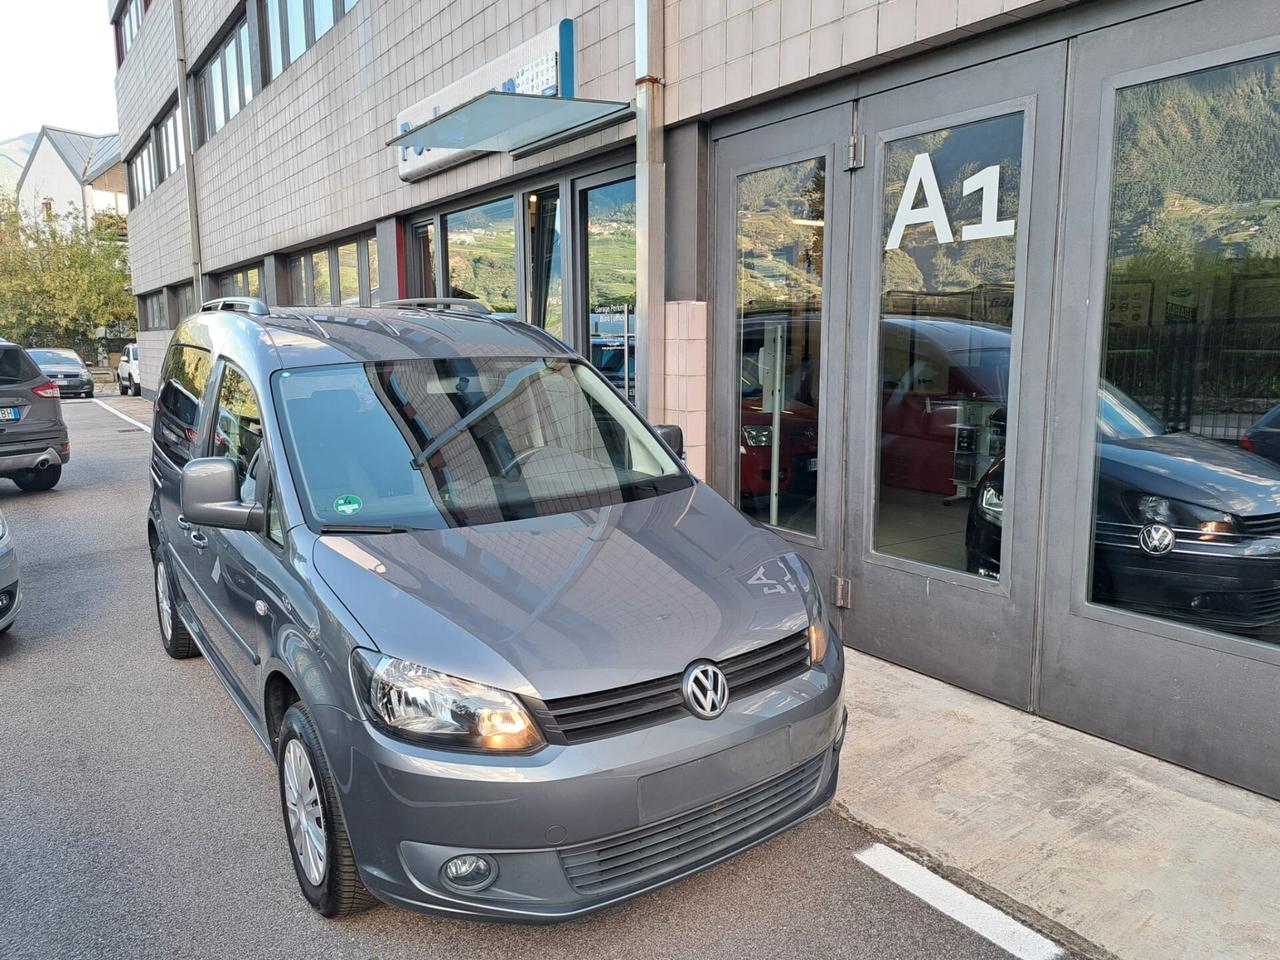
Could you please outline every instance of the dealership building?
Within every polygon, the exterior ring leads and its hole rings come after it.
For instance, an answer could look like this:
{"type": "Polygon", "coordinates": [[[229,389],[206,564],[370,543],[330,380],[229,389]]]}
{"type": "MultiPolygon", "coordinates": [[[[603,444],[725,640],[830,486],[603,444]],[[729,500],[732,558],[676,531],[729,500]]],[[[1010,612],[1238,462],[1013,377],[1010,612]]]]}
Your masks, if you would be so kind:
{"type": "Polygon", "coordinates": [[[1043,716],[1276,797],[1280,796],[1280,280],[1280,7],[1271,0],[298,0],[114,0],[120,145],[129,172],[129,237],[145,392],[153,396],[170,330],[205,299],[236,294],[340,318],[344,306],[429,297],[481,299],[496,313],[551,330],[589,357],[653,421],[682,426],[690,469],[812,560],[848,645],[1043,716]]]}

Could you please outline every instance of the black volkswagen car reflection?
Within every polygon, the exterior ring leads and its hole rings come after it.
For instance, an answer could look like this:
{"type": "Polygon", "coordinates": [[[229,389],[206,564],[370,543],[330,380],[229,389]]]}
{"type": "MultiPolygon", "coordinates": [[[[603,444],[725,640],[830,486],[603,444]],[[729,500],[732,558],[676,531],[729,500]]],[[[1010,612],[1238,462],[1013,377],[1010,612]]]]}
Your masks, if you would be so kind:
{"type": "MultiPolygon", "coordinates": [[[[1092,600],[1099,602],[1234,633],[1280,639],[1280,465],[1249,452],[1185,432],[1174,432],[1116,387],[1103,383],[1098,398],[1098,467],[1092,600]]],[[[998,578],[1003,504],[1004,460],[999,460],[984,477],[971,504],[966,539],[969,571],[998,578]]]]}

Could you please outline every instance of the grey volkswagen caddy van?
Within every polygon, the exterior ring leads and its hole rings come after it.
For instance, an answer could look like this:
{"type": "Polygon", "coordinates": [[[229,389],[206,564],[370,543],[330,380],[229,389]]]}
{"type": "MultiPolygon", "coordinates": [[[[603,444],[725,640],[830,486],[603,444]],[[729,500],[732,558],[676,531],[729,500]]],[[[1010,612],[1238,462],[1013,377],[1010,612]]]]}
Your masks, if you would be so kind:
{"type": "Polygon", "coordinates": [[[155,411],[149,532],[162,644],[175,659],[202,653],[277,764],[282,812],[297,878],[308,901],[324,916],[346,915],[377,900],[449,915],[532,921],[568,918],[677,880],[752,846],[821,811],[833,797],[844,725],[842,652],[811,570],[782,539],[748,520],[686,470],[674,452],[601,375],[564,343],[526,324],[498,320],[465,304],[407,300],[383,308],[275,308],[234,298],[210,303],[177,327],[164,362],[155,411]]]}

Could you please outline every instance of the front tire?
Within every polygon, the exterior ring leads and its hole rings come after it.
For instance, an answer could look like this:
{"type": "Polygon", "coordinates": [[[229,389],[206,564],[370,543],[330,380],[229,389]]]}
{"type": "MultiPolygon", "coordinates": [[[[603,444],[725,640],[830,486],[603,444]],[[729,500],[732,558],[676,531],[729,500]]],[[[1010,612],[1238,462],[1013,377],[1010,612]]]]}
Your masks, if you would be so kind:
{"type": "MultiPolygon", "coordinates": [[[[155,597],[163,647],[168,655],[174,659],[186,659],[199,655],[199,650],[192,636],[183,623],[178,613],[171,580],[162,555],[153,556],[155,597]]],[[[161,548],[156,546],[157,553],[161,548]]]]}
{"type": "Polygon", "coordinates": [[[119,396],[125,396],[130,391],[126,380],[121,378],[117,374],[117,381],[119,396]]]}
{"type": "Polygon", "coordinates": [[[360,881],[330,770],[320,745],[314,722],[302,702],[294,702],[282,720],[277,749],[277,765],[280,797],[294,869],[303,895],[317,913],[328,918],[348,916],[366,910],[377,902],[360,881]]]}
{"type": "Polygon", "coordinates": [[[130,375],[129,383],[131,396],[137,397],[141,395],[141,388],[139,383],[137,382],[130,375]]]}
{"type": "Polygon", "coordinates": [[[53,464],[41,470],[30,469],[19,471],[13,475],[12,479],[19,488],[27,492],[38,492],[51,490],[60,480],[62,469],[61,464],[53,464]]]}

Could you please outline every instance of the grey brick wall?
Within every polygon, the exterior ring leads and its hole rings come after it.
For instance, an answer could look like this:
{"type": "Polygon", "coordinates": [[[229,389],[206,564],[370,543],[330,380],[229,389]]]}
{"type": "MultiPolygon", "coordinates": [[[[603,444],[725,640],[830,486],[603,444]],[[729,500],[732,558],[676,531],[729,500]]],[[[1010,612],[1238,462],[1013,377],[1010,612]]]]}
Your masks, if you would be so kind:
{"type": "Polygon", "coordinates": [[[134,292],[140,294],[152,291],[162,286],[190,279],[192,274],[190,232],[184,174],[180,169],[177,174],[166,179],[136,208],[128,214],[130,259],[134,292]]]}

